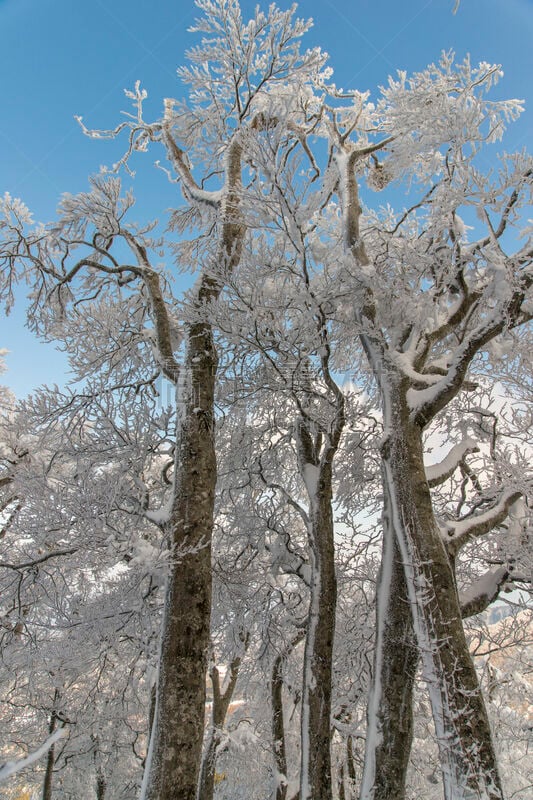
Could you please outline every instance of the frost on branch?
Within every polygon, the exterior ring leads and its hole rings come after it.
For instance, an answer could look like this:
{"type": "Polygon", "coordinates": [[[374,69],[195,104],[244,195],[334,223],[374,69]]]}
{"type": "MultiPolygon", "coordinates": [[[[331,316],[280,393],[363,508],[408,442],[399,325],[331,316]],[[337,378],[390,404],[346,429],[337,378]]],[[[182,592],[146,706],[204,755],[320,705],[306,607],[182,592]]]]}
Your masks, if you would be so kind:
{"type": "Polygon", "coordinates": [[[45,741],[39,748],[25,757],[16,761],[9,761],[0,766],[0,783],[4,782],[9,778],[30,766],[42,758],[54,744],[66,735],[66,730],[63,728],[56,731],[50,736],[45,741]]]}

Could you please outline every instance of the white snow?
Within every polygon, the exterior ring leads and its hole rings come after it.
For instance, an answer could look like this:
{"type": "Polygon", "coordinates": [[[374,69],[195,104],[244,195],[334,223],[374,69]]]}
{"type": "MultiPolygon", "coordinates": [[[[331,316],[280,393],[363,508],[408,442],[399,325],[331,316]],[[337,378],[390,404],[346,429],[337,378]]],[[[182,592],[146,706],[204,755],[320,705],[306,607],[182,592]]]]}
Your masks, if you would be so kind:
{"type": "Polygon", "coordinates": [[[369,696],[368,705],[365,760],[364,770],[360,794],[360,800],[372,800],[375,781],[375,753],[382,736],[378,719],[378,713],[380,708],[382,691],[381,680],[381,672],[383,660],[383,640],[384,630],[391,600],[390,593],[394,551],[392,539],[395,534],[391,528],[383,534],[389,536],[389,540],[385,545],[376,600],[377,606],[377,633],[375,647],[375,657],[373,681],[369,696]]]}
{"type": "Polygon", "coordinates": [[[452,447],[447,455],[443,460],[436,464],[426,466],[425,469],[427,479],[430,486],[436,486],[451,476],[466,454],[477,451],[477,443],[472,438],[468,437],[452,447]]]}
{"type": "Polygon", "coordinates": [[[507,570],[507,566],[501,566],[493,570],[489,570],[464,591],[460,593],[460,600],[461,606],[469,604],[479,598],[491,598],[495,596],[500,585],[507,570]]]}
{"type": "Polygon", "coordinates": [[[55,743],[60,739],[67,735],[65,728],[61,728],[53,733],[36,751],[21,759],[14,761],[5,762],[0,768],[0,783],[4,782],[13,775],[21,771],[34,763],[44,756],[55,743]]]}
{"type": "Polygon", "coordinates": [[[319,477],[319,467],[310,463],[304,463],[302,466],[302,475],[309,497],[311,500],[316,496],[319,477]]]}
{"type": "Polygon", "coordinates": [[[145,518],[159,526],[167,524],[170,520],[173,504],[173,494],[172,492],[169,498],[159,509],[151,510],[147,510],[144,514],[145,518]]]}

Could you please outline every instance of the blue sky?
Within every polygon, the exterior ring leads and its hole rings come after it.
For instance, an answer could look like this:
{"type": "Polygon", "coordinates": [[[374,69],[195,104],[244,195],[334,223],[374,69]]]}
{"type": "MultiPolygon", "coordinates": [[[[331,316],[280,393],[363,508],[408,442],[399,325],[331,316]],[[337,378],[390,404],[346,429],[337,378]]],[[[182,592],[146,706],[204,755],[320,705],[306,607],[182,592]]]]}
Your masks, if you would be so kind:
{"type": "MultiPolygon", "coordinates": [[[[160,111],[162,97],[179,95],[181,88],[174,71],[183,61],[184,50],[195,40],[187,31],[198,11],[190,0],[0,0],[0,67],[3,95],[0,107],[0,190],[22,198],[41,222],[53,219],[60,193],[85,190],[88,175],[113,162],[117,151],[112,143],[85,139],[73,117],[79,113],[90,127],[112,127],[127,104],[122,91],[139,79],[147,89],[154,118],[160,111]]],[[[493,96],[523,98],[533,106],[530,83],[533,76],[533,0],[462,0],[457,15],[452,15],[453,0],[300,0],[298,15],[315,19],[315,25],[307,39],[309,46],[318,44],[329,53],[337,85],[373,91],[398,69],[417,70],[436,60],[442,50],[454,49],[460,58],[469,52],[474,62],[483,60],[502,64],[505,76],[493,96]]],[[[8,319],[0,318],[0,348],[8,348],[7,367],[3,380],[20,397],[43,382],[63,382],[64,362],[52,345],[40,346],[24,327],[24,303],[19,304],[8,319]]],[[[156,155],[139,164],[135,185],[138,202],[137,218],[151,218],[162,214],[174,201],[176,189],[151,165],[156,155]]],[[[529,108],[520,120],[509,129],[503,145],[508,152],[523,147],[533,140],[533,108],[529,108]]],[[[256,6],[255,0],[240,0],[245,15],[256,6]]]]}

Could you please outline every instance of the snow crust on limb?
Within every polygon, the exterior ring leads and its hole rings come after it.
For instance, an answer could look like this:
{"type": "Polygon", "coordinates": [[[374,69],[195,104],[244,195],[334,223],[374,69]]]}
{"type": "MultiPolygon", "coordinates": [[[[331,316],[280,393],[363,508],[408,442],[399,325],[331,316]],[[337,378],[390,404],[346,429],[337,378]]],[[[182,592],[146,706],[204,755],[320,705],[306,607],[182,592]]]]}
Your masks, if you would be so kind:
{"type": "Polygon", "coordinates": [[[173,502],[173,498],[171,497],[158,509],[149,509],[144,512],[146,519],[161,527],[165,525],[170,521],[173,502]]]}
{"type": "Polygon", "coordinates": [[[437,464],[429,465],[425,467],[426,476],[430,487],[435,487],[442,483],[453,474],[466,455],[478,451],[478,444],[471,438],[467,436],[464,440],[453,446],[445,458],[437,464]]]}
{"type": "Polygon", "coordinates": [[[503,565],[488,571],[465,590],[461,591],[459,596],[461,611],[463,618],[476,614],[488,607],[491,602],[498,597],[501,588],[509,576],[510,573],[508,565],[503,565]]]}
{"type": "Polygon", "coordinates": [[[472,539],[483,535],[492,530],[506,519],[512,506],[523,494],[522,490],[510,488],[504,491],[495,505],[485,512],[474,514],[461,521],[451,521],[447,522],[443,535],[449,553],[456,553],[467,542],[472,539]]]}
{"type": "Polygon", "coordinates": [[[38,749],[27,756],[19,760],[5,762],[0,768],[0,784],[12,776],[30,766],[36,762],[44,756],[56,742],[67,735],[66,729],[62,728],[56,731],[49,737],[45,741],[38,749]]]}

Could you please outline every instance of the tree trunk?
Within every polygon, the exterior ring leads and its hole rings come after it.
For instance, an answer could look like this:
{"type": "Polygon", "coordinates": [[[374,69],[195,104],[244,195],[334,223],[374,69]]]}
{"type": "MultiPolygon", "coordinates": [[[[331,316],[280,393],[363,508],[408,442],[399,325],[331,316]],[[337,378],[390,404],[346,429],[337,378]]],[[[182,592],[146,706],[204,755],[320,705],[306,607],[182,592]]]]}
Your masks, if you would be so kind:
{"type": "MultiPolygon", "coordinates": [[[[53,743],[48,751],[43,787],[42,800],[52,800],[53,773],[55,760],[55,746],[53,743]]],[[[49,729],[49,734],[54,733],[56,725],[55,726],[56,719],[55,712],[53,712],[51,718],[49,729]]]]}
{"type": "Polygon", "coordinates": [[[105,800],[107,785],[106,779],[102,773],[97,774],[96,787],[96,796],[97,800],[105,800]]]}
{"type": "Polygon", "coordinates": [[[287,792],[287,766],[283,702],[282,696],[284,683],[283,678],[283,669],[286,659],[286,655],[283,651],[276,658],[272,667],[271,682],[272,726],[272,733],[275,774],[275,800],[285,800],[287,792]]]}
{"type": "Polygon", "coordinates": [[[360,800],[404,800],[406,793],[406,777],[413,736],[413,693],[418,657],[418,652],[413,632],[412,619],[402,561],[391,520],[391,509],[385,507],[383,518],[383,538],[382,559],[376,599],[376,639],[374,655],[374,672],[368,707],[368,718],[365,760],[360,800]]]}
{"type": "MultiPolygon", "coordinates": [[[[52,800],[52,796],[53,774],[55,762],[55,746],[53,743],[48,751],[45,773],[43,784],[42,800],[52,800]]],[[[48,732],[50,736],[54,733],[57,727],[57,705],[59,700],[60,694],[59,690],[55,688],[53,706],[50,717],[48,732]]]]}
{"type": "Polygon", "coordinates": [[[499,800],[503,797],[486,709],[464,633],[458,596],[452,567],[435,520],[423,463],[422,429],[412,421],[406,397],[407,381],[392,381],[384,401],[386,436],[382,450],[386,494],[394,530],[404,567],[408,595],[411,606],[415,633],[423,664],[424,678],[428,686],[439,750],[446,800],[499,800]]]}
{"type": "Polygon", "coordinates": [[[284,680],[283,673],[287,660],[295,648],[303,639],[306,632],[302,630],[293,639],[276,657],[272,666],[271,683],[272,729],[272,736],[275,774],[275,800],[286,800],[288,781],[284,714],[283,701],[283,692],[284,680]]]}
{"type": "MultiPolygon", "coordinates": [[[[194,304],[197,320],[187,326],[187,350],[184,368],[184,380],[178,379],[177,397],[178,429],[175,459],[175,493],[169,528],[173,557],[167,584],[167,592],[162,624],[161,648],[154,720],[140,800],[195,800],[201,763],[205,713],[206,678],[210,632],[212,581],[211,552],[216,482],[214,395],[218,362],[211,325],[205,316],[210,304],[217,300],[227,278],[240,260],[245,229],[240,210],[241,176],[241,146],[237,134],[228,148],[224,197],[220,209],[220,233],[214,267],[202,275],[194,304]]],[[[169,319],[161,294],[152,290],[151,295],[161,339],[166,341],[173,374],[177,365],[173,358],[168,333],[169,319]]],[[[166,130],[165,144],[179,161],[179,150],[166,130]]]]}
{"type": "Polygon", "coordinates": [[[202,749],[205,707],[205,683],[210,635],[211,589],[211,541],[216,480],[216,463],[214,445],[214,386],[217,361],[211,329],[205,322],[190,326],[185,372],[185,385],[182,397],[178,397],[181,424],[177,442],[175,499],[170,520],[173,556],[168,582],[163,622],[156,709],[143,785],[143,797],[148,800],[195,800],[202,749]]]}
{"type": "Polygon", "coordinates": [[[199,783],[198,800],[212,800],[214,793],[216,769],[216,761],[217,749],[221,739],[219,729],[213,728],[210,732],[208,741],[204,753],[200,775],[199,783]]]}
{"type": "Polygon", "coordinates": [[[353,740],[352,736],[348,736],[346,743],[346,753],[345,762],[341,764],[339,772],[338,787],[338,800],[352,800],[355,796],[356,776],[355,761],[353,747],[353,740]],[[348,782],[348,794],[345,788],[348,782]]]}
{"type": "Polygon", "coordinates": [[[321,466],[315,497],[310,499],[308,533],[309,531],[311,573],[309,618],[304,657],[301,722],[301,759],[300,800],[332,800],[332,790],[330,744],[331,740],[331,688],[333,648],[335,625],[337,590],[332,509],[331,462],[321,466]]]}
{"type": "MultiPolygon", "coordinates": [[[[216,767],[217,750],[222,739],[222,732],[227,714],[235,689],[242,659],[242,656],[238,655],[231,662],[229,672],[229,679],[225,690],[221,692],[219,671],[214,665],[210,674],[213,692],[213,699],[211,721],[200,772],[198,795],[198,800],[212,800],[214,794],[216,767]]],[[[249,635],[247,634],[242,637],[245,652],[249,643],[249,635]]]]}

